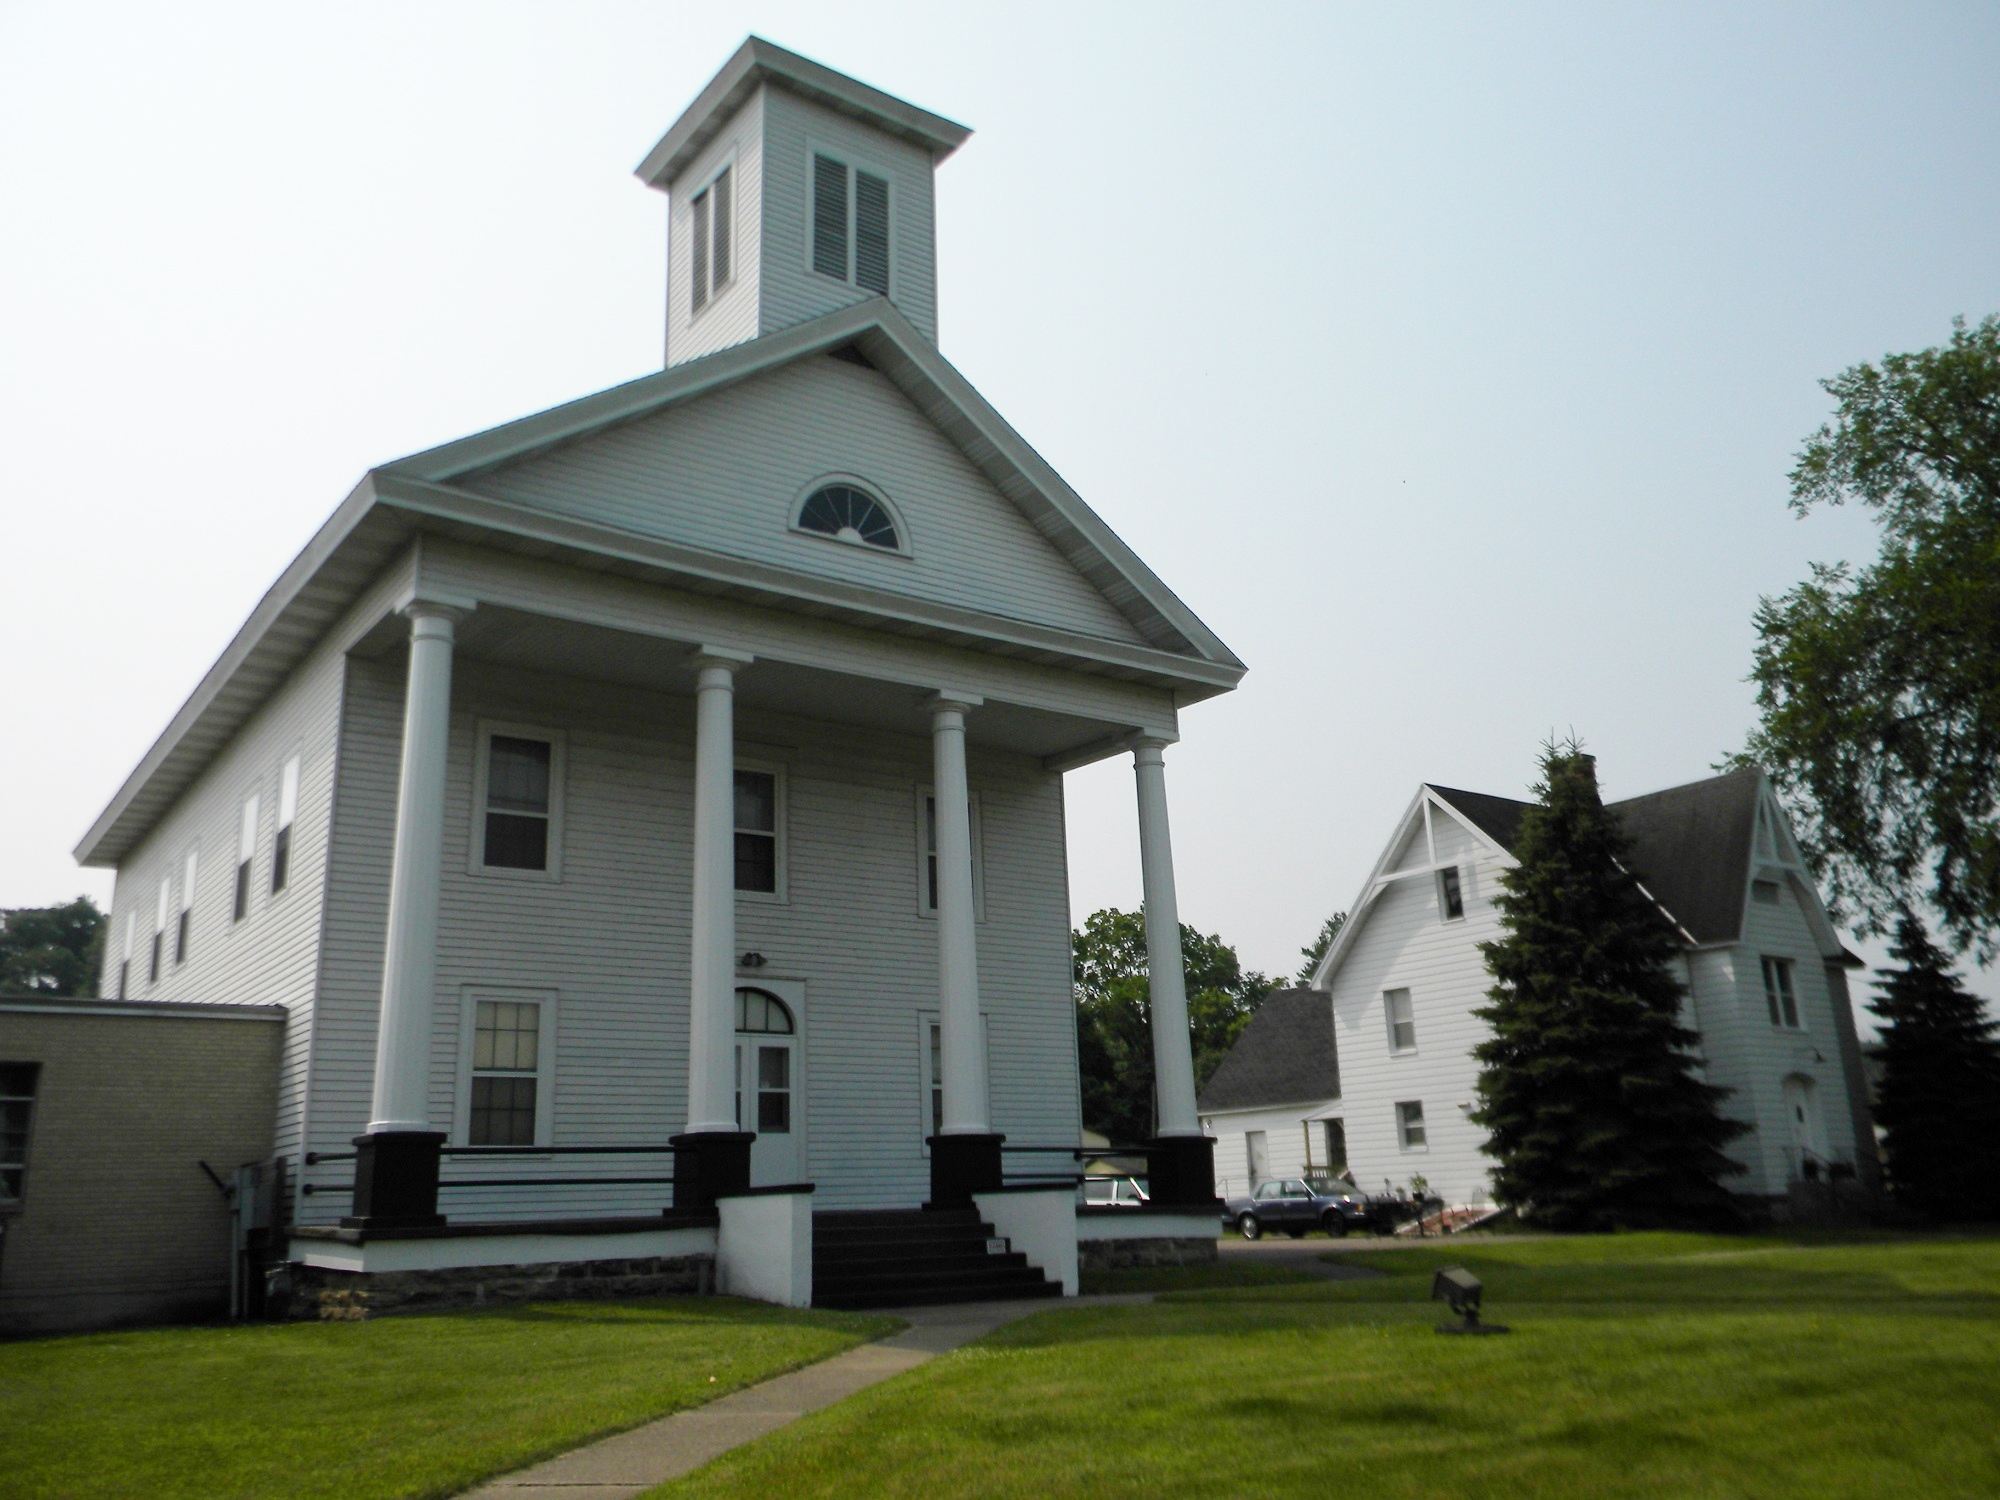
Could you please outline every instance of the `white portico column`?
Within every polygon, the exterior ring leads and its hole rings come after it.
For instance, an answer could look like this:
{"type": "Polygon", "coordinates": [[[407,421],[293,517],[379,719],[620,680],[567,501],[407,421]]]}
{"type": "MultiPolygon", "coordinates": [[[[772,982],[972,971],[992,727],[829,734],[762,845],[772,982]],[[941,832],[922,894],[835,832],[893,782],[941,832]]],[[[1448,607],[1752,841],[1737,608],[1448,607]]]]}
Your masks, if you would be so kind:
{"type": "Polygon", "coordinates": [[[734,1114],[735,1080],[734,1036],[735,930],[733,705],[736,673],[753,660],[746,654],[709,646],[697,653],[696,728],[693,810],[687,1133],[676,1138],[676,1208],[709,1209],[718,1195],[738,1191],[749,1185],[749,1135],[740,1130],[734,1114]]]}
{"type": "Polygon", "coordinates": [[[428,1114],[448,733],[455,624],[462,610],[418,600],[403,611],[411,621],[402,748],[371,1115],[368,1133],[431,1131],[428,1114]]]}
{"type": "Polygon", "coordinates": [[[445,1136],[428,1119],[448,734],[455,625],[463,609],[420,599],[403,608],[412,623],[406,677],[405,712],[370,1122],[358,1139],[352,1222],[372,1227],[421,1226],[442,1223],[436,1212],[439,1151],[445,1136]]]}
{"type": "Polygon", "coordinates": [[[965,750],[965,714],[982,700],[965,696],[938,694],[932,701],[941,1045],[942,1133],[946,1135],[984,1135],[989,1133],[984,1051],[980,1031],[976,943],[976,914],[972,876],[970,819],[965,750]]]}
{"type": "Polygon", "coordinates": [[[1163,751],[1169,740],[1147,736],[1136,741],[1134,753],[1141,852],[1145,926],[1147,937],[1151,1023],[1160,1137],[1201,1137],[1197,1111],[1174,872],[1164,777],[1163,751]]]}

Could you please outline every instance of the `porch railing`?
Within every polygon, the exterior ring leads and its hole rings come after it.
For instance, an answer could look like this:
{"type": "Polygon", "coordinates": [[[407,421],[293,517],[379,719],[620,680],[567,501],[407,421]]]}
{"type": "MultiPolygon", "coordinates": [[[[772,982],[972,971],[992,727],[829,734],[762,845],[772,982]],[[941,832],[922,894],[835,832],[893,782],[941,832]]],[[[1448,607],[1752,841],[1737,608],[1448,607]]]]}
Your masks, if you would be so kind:
{"type": "MultiPolygon", "coordinates": [[[[440,1172],[439,1195],[477,1189],[543,1189],[560,1188],[629,1189],[655,1187],[672,1188],[673,1174],[609,1175],[600,1172],[577,1175],[490,1175],[476,1171],[468,1173],[440,1172]]],[[[605,1146],[445,1146],[440,1153],[445,1162],[496,1163],[559,1157],[603,1158],[649,1156],[673,1159],[677,1149],[671,1145],[646,1144],[605,1146]]],[[[352,1180],[335,1182],[303,1181],[300,1192],[308,1198],[324,1195],[352,1194],[355,1184],[352,1180]]],[[[302,1161],[307,1170],[325,1164],[356,1161],[358,1152],[306,1152],[302,1161]]],[[[577,1195],[565,1194],[566,1201],[544,1206],[554,1216],[589,1212],[591,1205],[574,1201],[577,1195]]],[[[466,1211],[490,1211],[496,1206],[477,1198],[466,1200],[466,1211]]],[[[638,1196],[620,1191],[619,1197],[638,1196]]],[[[671,1192],[661,1195],[671,1202],[671,1192]]]]}

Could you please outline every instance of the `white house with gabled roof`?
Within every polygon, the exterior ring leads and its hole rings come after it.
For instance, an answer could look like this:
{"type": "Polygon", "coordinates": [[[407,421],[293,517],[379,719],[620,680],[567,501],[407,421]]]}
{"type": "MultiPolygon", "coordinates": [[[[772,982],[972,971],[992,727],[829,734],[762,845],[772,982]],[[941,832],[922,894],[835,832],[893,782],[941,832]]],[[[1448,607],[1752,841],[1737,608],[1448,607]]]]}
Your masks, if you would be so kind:
{"type": "MultiPolygon", "coordinates": [[[[1845,972],[1859,962],[1843,947],[1813,886],[1782,806],[1761,771],[1747,769],[1609,805],[1634,842],[1635,871],[1681,941],[1688,1026],[1699,1034],[1700,1067],[1708,1081],[1730,1090],[1723,1110],[1752,1128],[1728,1149],[1747,1170],[1727,1185],[1753,1198],[1783,1199],[1795,1181],[1851,1171],[1872,1185],[1879,1174],[1845,972]]],[[[1338,1101],[1295,1107],[1281,1122],[1268,1114],[1280,1102],[1237,1089],[1211,1117],[1220,1169],[1228,1175],[1253,1152],[1225,1127],[1250,1118],[1269,1140],[1311,1139],[1335,1122],[1353,1180],[1370,1192],[1420,1176],[1449,1203],[1479,1205],[1492,1201],[1484,1130],[1472,1121],[1478,1066],[1472,1051],[1489,1033],[1477,1014],[1492,984],[1479,946],[1503,935],[1494,903],[1526,802],[1426,784],[1414,796],[1311,982],[1326,997],[1338,1063],[1326,1073],[1338,1101]]]]}
{"type": "MultiPolygon", "coordinates": [[[[275,1139],[294,1182],[292,1256],[324,1276],[712,1255],[727,1286],[783,1300],[867,1300],[865,1228],[926,1204],[999,1226],[1029,1271],[1075,1290],[1077,1229],[1066,1180],[1080,1136],[1064,854],[1063,773],[1115,754],[1135,759],[1147,905],[1176,930],[1162,758],[1187,707],[1233,688],[1244,666],[939,353],[932,173],[970,134],[965,128],[753,37],[647,156],[638,175],[669,198],[669,303],[665,371],[371,470],[283,574],[77,848],[82,862],[116,869],[107,996],[283,1006],[289,1017],[275,1139]],[[814,1268],[811,1208],[862,1250],[814,1268]]],[[[1213,1187],[1195,1107],[1178,949],[1153,954],[1160,1121],[1151,1234],[1212,1234],[1213,1187]]]]}

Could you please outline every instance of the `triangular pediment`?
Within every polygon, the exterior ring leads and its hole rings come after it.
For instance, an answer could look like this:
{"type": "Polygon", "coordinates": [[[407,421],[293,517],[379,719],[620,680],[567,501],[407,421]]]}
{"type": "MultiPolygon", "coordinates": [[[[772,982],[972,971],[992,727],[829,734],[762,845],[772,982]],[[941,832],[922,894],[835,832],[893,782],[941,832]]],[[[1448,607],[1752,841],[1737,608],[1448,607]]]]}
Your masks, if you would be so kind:
{"type": "Polygon", "coordinates": [[[1136,625],[1098,591],[888,378],[865,363],[820,353],[467,478],[462,486],[509,502],[769,566],[1106,639],[1146,644],[1136,625]],[[853,480],[887,500],[902,538],[900,550],[857,545],[798,529],[791,523],[801,501],[818,487],[853,480]]]}
{"type": "Polygon", "coordinates": [[[998,415],[891,303],[869,301],[381,468],[383,481],[416,480],[703,550],[713,555],[796,569],[801,579],[851,582],[854,569],[870,571],[869,588],[1190,658],[1236,678],[1243,665],[998,415]],[[789,508],[812,477],[878,467],[894,504],[915,509],[909,559],[828,556],[818,540],[787,535],[789,508]]]}

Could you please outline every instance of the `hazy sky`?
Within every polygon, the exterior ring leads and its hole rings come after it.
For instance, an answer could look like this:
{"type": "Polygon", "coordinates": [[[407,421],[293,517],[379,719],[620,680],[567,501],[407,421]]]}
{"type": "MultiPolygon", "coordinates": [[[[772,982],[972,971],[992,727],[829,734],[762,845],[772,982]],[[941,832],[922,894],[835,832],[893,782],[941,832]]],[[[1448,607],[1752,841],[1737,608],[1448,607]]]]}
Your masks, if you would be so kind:
{"type": "MultiPolygon", "coordinates": [[[[658,4],[0,4],[0,907],[110,890],[68,852],[277,574],[368,466],[656,369],[662,342],[665,203],[630,168],[751,30],[976,128],[939,176],[942,349],[1252,668],[1240,692],[1189,711],[1168,766],[1183,918],[1285,973],[1328,911],[1348,904],[1420,780],[1522,796],[1549,733],[1582,735],[1613,798],[1698,778],[1747,731],[1752,608],[1818,560],[1867,557],[1875,541],[1865,516],[1787,514],[1790,456],[1829,409],[1817,380],[1859,360],[1942,341],[1953,315],[2000,311],[2000,13],[1991,5],[1484,6],[658,4]]],[[[1069,778],[1074,915],[1139,899],[1130,767],[1120,760],[1069,778]]]]}

